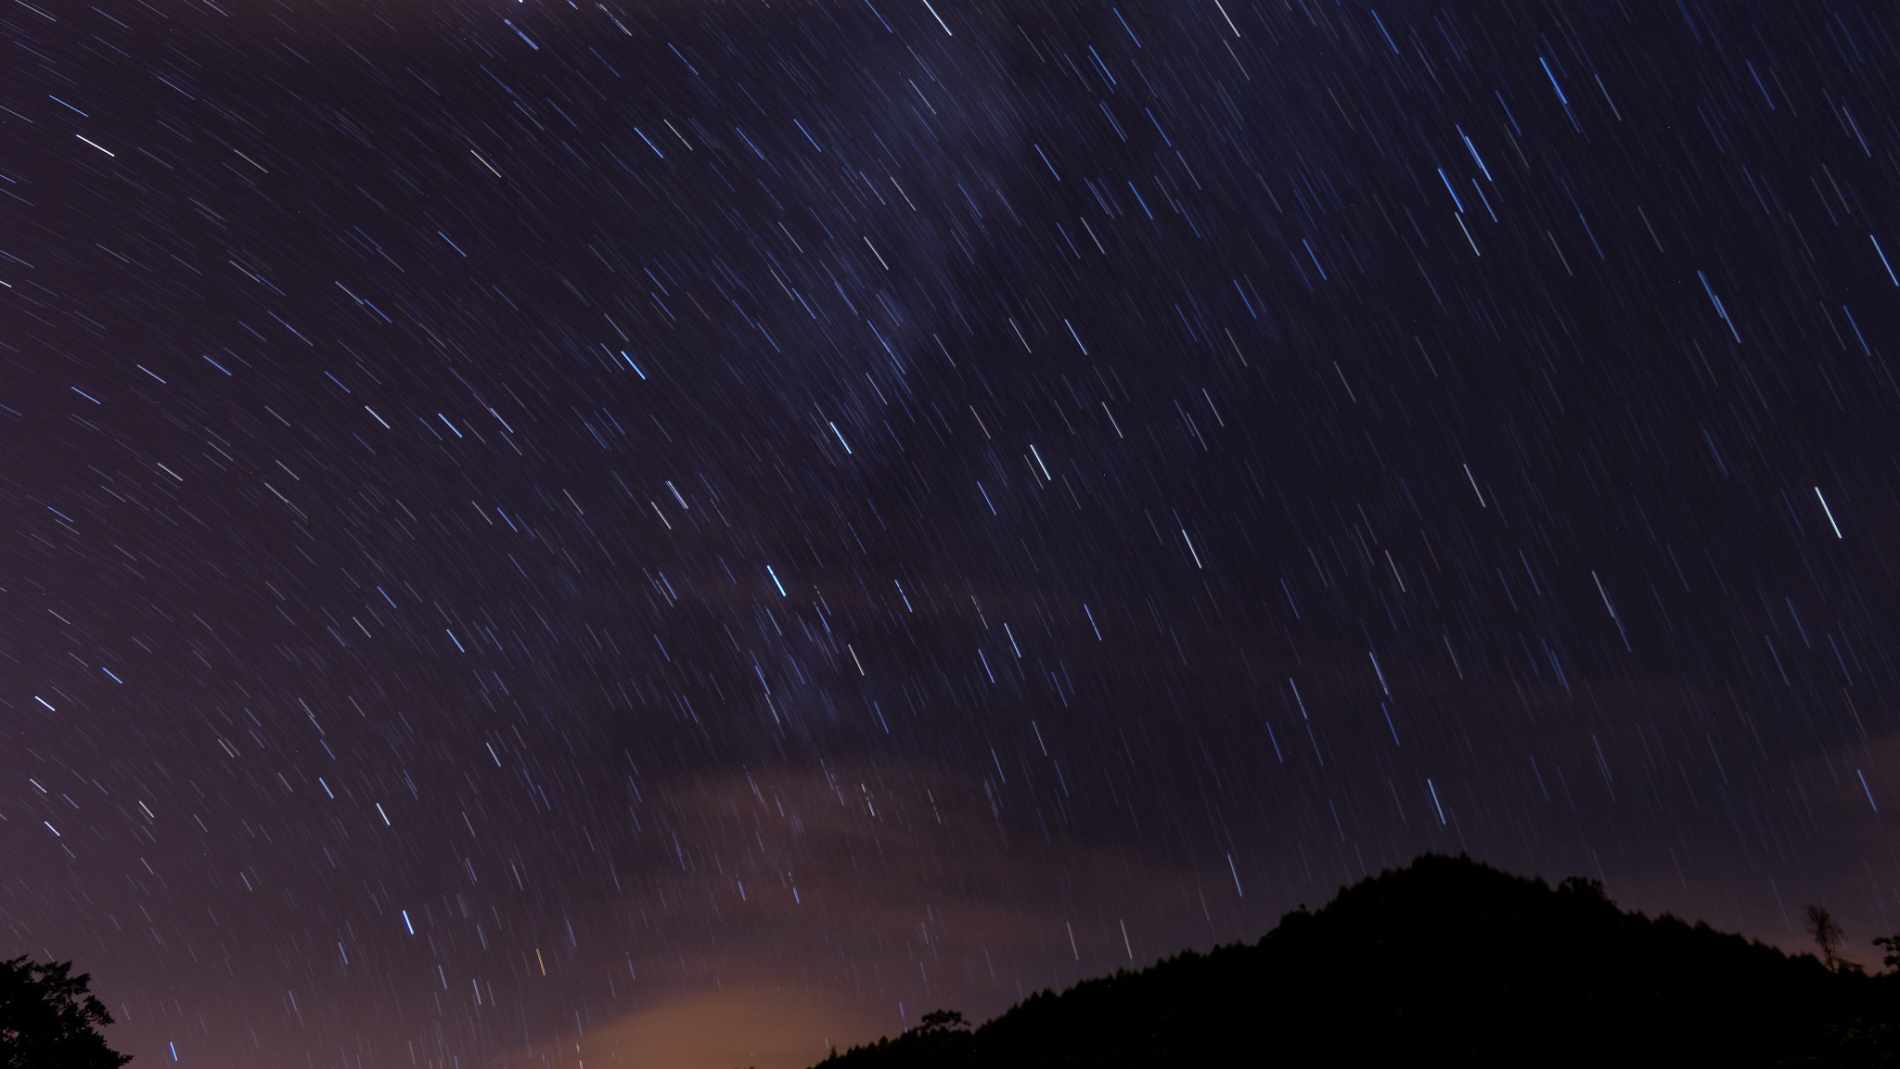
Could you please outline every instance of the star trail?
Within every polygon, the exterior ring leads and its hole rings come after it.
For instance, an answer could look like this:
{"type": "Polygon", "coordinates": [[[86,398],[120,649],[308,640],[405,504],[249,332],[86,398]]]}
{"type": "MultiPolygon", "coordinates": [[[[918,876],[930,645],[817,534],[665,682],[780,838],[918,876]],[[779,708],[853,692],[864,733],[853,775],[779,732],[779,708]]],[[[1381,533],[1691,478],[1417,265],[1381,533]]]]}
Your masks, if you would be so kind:
{"type": "Polygon", "coordinates": [[[1900,385],[1899,15],[1881,3],[1438,3],[1254,0],[1082,3],[935,0],[11,0],[0,23],[0,881],[0,951],[74,960],[116,1017],[111,1041],[147,1066],[795,1068],[951,1007],[979,1020],[1036,991],[1264,931],[1288,908],[1429,849],[1528,872],[1599,877],[1620,900],[1799,945],[1803,902],[1827,902],[1856,946],[1900,926],[1900,858],[1887,819],[1900,785],[1900,385]]]}

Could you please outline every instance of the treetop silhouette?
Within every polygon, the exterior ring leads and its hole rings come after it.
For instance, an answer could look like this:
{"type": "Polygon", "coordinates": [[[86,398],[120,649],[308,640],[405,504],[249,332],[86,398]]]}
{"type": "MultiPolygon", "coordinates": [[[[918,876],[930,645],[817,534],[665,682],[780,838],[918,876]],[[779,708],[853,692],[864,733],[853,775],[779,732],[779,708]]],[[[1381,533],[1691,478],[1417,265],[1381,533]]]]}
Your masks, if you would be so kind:
{"type": "Polygon", "coordinates": [[[71,962],[38,962],[20,957],[0,962],[0,1069],[117,1069],[132,1059],[109,1048],[99,1030],[113,1021],[104,1005],[90,993],[88,974],[71,975],[71,962]]]}

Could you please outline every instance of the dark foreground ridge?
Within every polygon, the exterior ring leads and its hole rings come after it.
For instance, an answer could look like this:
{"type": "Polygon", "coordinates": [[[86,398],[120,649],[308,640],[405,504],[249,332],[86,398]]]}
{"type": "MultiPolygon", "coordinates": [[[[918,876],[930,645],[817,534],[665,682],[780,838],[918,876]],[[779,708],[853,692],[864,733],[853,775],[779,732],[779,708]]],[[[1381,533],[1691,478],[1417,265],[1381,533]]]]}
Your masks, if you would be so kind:
{"type": "Polygon", "coordinates": [[[917,1029],[827,1058],[819,1069],[1174,1066],[1437,1065],[1900,1066],[1900,975],[1867,975],[1851,964],[1837,967],[1669,916],[1653,918],[1619,909],[1594,881],[1572,878],[1554,887],[1461,858],[1429,855],[1348,888],[1319,911],[1296,910],[1257,943],[1180,954],[1142,970],[1084,982],[1062,993],[1038,993],[972,1032],[955,1013],[935,1012],[917,1029]]]}

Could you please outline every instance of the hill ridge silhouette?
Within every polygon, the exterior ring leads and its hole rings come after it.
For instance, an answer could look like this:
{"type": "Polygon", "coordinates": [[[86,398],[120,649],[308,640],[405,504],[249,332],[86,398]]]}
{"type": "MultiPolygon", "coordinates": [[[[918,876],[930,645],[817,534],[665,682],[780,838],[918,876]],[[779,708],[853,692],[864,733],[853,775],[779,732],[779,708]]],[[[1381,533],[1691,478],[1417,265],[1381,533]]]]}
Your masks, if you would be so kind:
{"type": "Polygon", "coordinates": [[[1596,881],[1574,876],[1556,883],[1515,875],[1461,855],[1428,854],[1343,888],[1319,909],[1295,908],[1258,941],[1178,953],[1141,969],[1083,980],[1061,992],[1040,990],[973,1030],[955,1011],[935,1011],[910,1031],[829,1056],[813,1069],[1197,1066],[1358,1065],[1406,1061],[1469,1065],[1557,1065],[1900,1066],[1900,976],[1823,963],[1664,913],[1655,917],[1617,907],[1596,881]]]}

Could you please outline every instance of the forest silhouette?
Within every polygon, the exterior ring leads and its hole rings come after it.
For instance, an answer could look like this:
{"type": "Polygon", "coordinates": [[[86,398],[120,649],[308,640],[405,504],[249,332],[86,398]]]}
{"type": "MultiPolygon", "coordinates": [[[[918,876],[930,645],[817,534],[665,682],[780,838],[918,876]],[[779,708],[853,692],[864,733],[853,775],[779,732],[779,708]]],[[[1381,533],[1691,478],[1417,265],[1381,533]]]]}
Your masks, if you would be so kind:
{"type": "MultiPolygon", "coordinates": [[[[1428,855],[1347,888],[1320,910],[1295,909],[1258,942],[1176,955],[1145,969],[1087,981],[1060,993],[1040,992],[977,1028],[952,1009],[932,1011],[907,1033],[829,1056],[814,1069],[984,1069],[1344,1065],[1900,1067],[1900,933],[1876,939],[1884,970],[1872,975],[1846,957],[1847,936],[1826,909],[1809,905],[1802,919],[1821,956],[1794,954],[1666,915],[1654,918],[1618,908],[1596,881],[1572,877],[1554,886],[1462,858],[1428,855]]],[[[105,1045],[101,1030],[112,1018],[68,963],[0,962],[0,1069],[112,1069],[128,1060],[105,1045]]]]}
{"type": "Polygon", "coordinates": [[[1886,951],[1884,973],[1870,974],[1842,958],[1843,934],[1825,910],[1810,906],[1805,923],[1825,959],[1794,954],[1667,915],[1653,918],[1616,907],[1596,881],[1572,877],[1558,884],[1518,877],[1462,857],[1428,855],[1347,888],[1320,910],[1296,909],[1258,942],[1179,954],[1145,969],[1087,981],[1061,992],[1034,995],[975,1029],[954,1011],[935,1011],[909,1032],[827,1057],[816,1069],[1229,1066],[1426,1064],[1544,1066],[1900,1066],[1900,936],[1871,941],[1886,951]]]}

